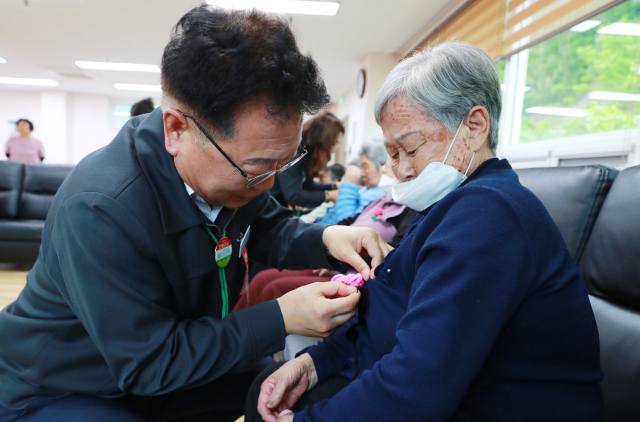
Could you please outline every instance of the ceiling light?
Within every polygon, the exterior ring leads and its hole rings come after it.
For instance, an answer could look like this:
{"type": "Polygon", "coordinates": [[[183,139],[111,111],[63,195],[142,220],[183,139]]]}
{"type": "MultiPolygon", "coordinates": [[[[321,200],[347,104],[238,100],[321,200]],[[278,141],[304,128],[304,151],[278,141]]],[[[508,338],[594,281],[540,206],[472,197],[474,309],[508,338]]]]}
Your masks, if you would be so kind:
{"type": "Polygon", "coordinates": [[[571,117],[585,117],[589,114],[586,110],[573,108],[555,107],[545,107],[539,106],[537,107],[532,107],[525,110],[526,113],[536,114],[551,115],[571,117]]]}
{"type": "Polygon", "coordinates": [[[623,101],[633,101],[640,102],[640,94],[634,94],[613,92],[599,91],[594,91],[587,94],[588,98],[594,100],[600,100],[623,101]]]}
{"type": "Polygon", "coordinates": [[[76,61],[75,64],[79,67],[84,69],[101,70],[126,71],[145,72],[160,73],[160,69],[157,65],[139,64],[123,63],[101,62],[80,61],[76,61]]]}
{"type": "Polygon", "coordinates": [[[152,85],[134,84],[114,83],[114,87],[120,90],[139,91],[161,92],[161,85],[152,85]]]}
{"type": "Polygon", "coordinates": [[[571,28],[571,31],[576,32],[585,32],[596,27],[600,25],[601,21],[591,20],[587,20],[578,24],[571,28]]]}
{"type": "Polygon", "coordinates": [[[597,33],[602,34],[622,35],[635,36],[640,36],[640,24],[632,23],[628,23],[616,22],[598,30],[597,33]]]}
{"type": "Polygon", "coordinates": [[[0,83],[4,84],[25,85],[50,86],[58,86],[59,84],[57,81],[48,79],[19,78],[8,77],[0,77],[0,83]]]}
{"type": "Polygon", "coordinates": [[[336,15],[339,7],[339,3],[333,2],[307,1],[285,0],[206,0],[209,4],[226,8],[239,9],[245,9],[254,8],[277,13],[304,14],[332,16],[336,15]]]}
{"type": "Polygon", "coordinates": [[[0,63],[6,63],[6,60],[4,58],[0,57],[0,63]]]}

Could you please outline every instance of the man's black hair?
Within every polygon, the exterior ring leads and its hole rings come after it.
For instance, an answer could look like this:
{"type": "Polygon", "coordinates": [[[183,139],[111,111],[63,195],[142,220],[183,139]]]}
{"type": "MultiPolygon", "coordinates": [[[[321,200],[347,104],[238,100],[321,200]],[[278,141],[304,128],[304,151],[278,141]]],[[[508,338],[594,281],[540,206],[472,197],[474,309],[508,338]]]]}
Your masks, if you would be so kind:
{"type": "Polygon", "coordinates": [[[21,122],[25,122],[29,125],[31,133],[34,129],[34,126],[32,122],[31,121],[27,119],[22,118],[16,121],[16,126],[21,122]]]}
{"type": "Polygon", "coordinates": [[[329,97],[316,62],[309,56],[301,54],[289,25],[282,17],[254,10],[228,10],[203,4],[183,16],[173,30],[171,39],[165,48],[162,60],[162,84],[164,92],[189,108],[199,117],[204,119],[225,136],[232,137],[235,133],[234,108],[262,93],[267,93],[270,103],[267,111],[275,118],[291,118],[300,113],[314,114],[329,103],[329,97]]]}
{"type": "Polygon", "coordinates": [[[327,171],[330,173],[332,181],[340,181],[344,175],[346,170],[344,166],[340,164],[337,163],[327,167],[327,171]]]}
{"type": "Polygon", "coordinates": [[[152,98],[146,98],[134,104],[131,109],[130,113],[132,117],[153,112],[155,108],[152,98]]]}

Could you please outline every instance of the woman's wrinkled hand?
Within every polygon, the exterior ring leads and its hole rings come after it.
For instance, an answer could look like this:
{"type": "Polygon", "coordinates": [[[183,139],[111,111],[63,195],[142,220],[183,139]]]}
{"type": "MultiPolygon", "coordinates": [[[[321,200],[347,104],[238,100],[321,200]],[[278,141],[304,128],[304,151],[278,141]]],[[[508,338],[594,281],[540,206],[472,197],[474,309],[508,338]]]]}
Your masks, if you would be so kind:
{"type": "Polygon", "coordinates": [[[297,358],[286,363],[263,382],[261,386],[261,391],[258,400],[258,411],[266,422],[286,421],[292,420],[293,416],[290,410],[303,393],[315,386],[317,382],[317,375],[313,361],[307,352],[297,358]]]}

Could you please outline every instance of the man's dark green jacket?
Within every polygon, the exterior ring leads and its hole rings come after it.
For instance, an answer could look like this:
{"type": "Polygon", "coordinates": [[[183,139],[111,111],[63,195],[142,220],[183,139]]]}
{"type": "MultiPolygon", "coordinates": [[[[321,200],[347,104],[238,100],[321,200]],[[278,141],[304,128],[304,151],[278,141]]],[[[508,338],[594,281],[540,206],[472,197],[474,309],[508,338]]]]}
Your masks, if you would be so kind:
{"type": "MultiPolygon", "coordinates": [[[[261,359],[284,348],[285,326],[276,300],[221,317],[222,293],[214,256],[214,244],[204,228],[205,217],[189,197],[171,156],[165,149],[161,109],[129,121],[110,144],[86,157],[78,164],[59,189],[46,220],[39,257],[19,298],[0,313],[0,405],[18,410],[35,399],[60,397],[75,393],[115,398],[124,394],[153,395],[203,385],[227,373],[242,372],[261,359]]],[[[237,251],[242,236],[251,225],[248,257],[271,267],[297,269],[330,267],[321,238],[325,225],[308,225],[291,218],[291,212],[277,203],[266,191],[235,213],[224,208],[216,220],[215,235],[219,236],[224,225],[234,248],[226,273],[231,309],[240,292],[246,268],[237,251]]]]}

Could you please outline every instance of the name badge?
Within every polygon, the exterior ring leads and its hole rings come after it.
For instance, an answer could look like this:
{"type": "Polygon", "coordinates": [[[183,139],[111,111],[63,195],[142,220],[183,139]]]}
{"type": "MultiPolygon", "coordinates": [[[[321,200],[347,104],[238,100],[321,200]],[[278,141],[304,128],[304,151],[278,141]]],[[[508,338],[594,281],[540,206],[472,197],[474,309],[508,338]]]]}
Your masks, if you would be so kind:
{"type": "Polygon", "coordinates": [[[222,237],[218,243],[215,250],[215,259],[216,263],[219,268],[223,268],[227,266],[231,259],[232,249],[232,245],[231,240],[227,237],[222,237]]]}

